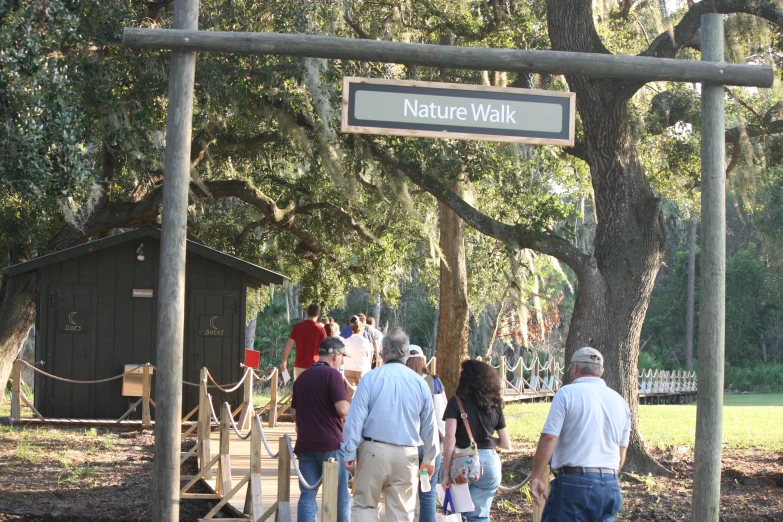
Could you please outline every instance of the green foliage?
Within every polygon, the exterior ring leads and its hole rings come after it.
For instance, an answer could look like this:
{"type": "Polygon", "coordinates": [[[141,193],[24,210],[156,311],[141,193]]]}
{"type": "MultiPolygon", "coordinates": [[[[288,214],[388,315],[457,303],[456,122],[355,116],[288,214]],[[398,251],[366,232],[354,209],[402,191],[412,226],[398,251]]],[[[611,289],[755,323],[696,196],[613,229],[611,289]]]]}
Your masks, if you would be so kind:
{"type": "Polygon", "coordinates": [[[728,364],[725,368],[725,374],[724,379],[725,385],[725,389],[733,391],[746,392],[766,393],[775,392],[783,392],[783,364],[757,363],[740,366],[728,364]]]}

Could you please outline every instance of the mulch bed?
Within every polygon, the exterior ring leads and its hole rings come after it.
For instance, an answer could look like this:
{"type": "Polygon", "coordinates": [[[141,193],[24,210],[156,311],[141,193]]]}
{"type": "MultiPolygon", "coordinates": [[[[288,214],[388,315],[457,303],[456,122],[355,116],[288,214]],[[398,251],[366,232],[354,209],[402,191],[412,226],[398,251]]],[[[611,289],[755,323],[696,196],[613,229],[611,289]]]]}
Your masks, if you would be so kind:
{"type": "MultiPolygon", "coordinates": [[[[37,436],[33,433],[27,447],[34,453],[29,455],[19,449],[18,433],[0,433],[0,521],[87,522],[138,522],[151,520],[152,484],[154,437],[152,431],[113,433],[100,430],[93,436],[85,436],[85,429],[64,430],[60,441],[56,436],[37,436]]],[[[180,503],[180,522],[195,522],[209,511],[213,505],[210,501],[186,499],[180,503]]],[[[190,458],[182,468],[183,474],[197,474],[196,458],[190,458]]],[[[198,482],[190,491],[197,493],[211,492],[203,482],[198,482]]],[[[196,442],[190,439],[183,441],[182,450],[186,451],[196,442]]]]}
{"type": "MultiPolygon", "coordinates": [[[[783,452],[772,452],[762,449],[724,449],[722,462],[720,522],[783,522],[783,452]]],[[[623,494],[623,509],[615,520],[640,522],[657,521],[690,521],[693,478],[693,453],[691,448],[674,448],[665,451],[653,449],[652,454],[663,465],[672,472],[670,476],[643,476],[624,472],[621,476],[621,487],[623,494]]],[[[532,507],[525,491],[516,493],[498,494],[493,506],[492,521],[527,521],[531,519],[532,507]]],[[[508,485],[520,482],[531,469],[535,446],[531,444],[523,446],[520,451],[503,455],[503,484],[508,485]]]]}

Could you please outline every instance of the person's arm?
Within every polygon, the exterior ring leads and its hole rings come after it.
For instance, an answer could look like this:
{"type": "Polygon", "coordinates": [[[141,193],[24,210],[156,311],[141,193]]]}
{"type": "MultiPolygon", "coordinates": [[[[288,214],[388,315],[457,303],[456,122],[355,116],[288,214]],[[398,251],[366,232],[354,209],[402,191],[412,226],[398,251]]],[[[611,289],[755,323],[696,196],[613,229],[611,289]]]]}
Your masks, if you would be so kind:
{"type": "Polygon", "coordinates": [[[564,424],[569,402],[567,387],[560,389],[555,395],[538,443],[531,474],[530,490],[533,501],[538,505],[542,504],[542,499],[548,499],[545,489],[545,481],[549,478],[543,476],[545,467],[550,461],[564,424]]]}
{"type": "Polygon", "coordinates": [[[335,408],[338,415],[344,423],[347,417],[350,407],[350,402],[347,400],[341,400],[335,403],[335,408]]]}
{"type": "Polygon", "coordinates": [[[291,413],[292,420],[295,424],[296,422],[296,410],[293,408],[289,408],[290,413],[291,413]]]}
{"type": "Polygon", "coordinates": [[[620,446],[619,449],[620,457],[620,461],[618,471],[618,474],[620,470],[621,471],[624,465],[626,459],[627,447],[628,446],[620,446]]]}
{"type": "Polygon", "coordinates": [[[420,474],[423,469],[427,469],[430,476],[433,476],[434,472],[433,463],[437,455],[438,447],[437,438],[437,432],[434,415],[434,408],[431,394],[429,392],[427,385],[422,380],[421,385],[421,392],[424,397],[424,406],[420,414],[420,435],[424,443],[423,452],[423,457],[419,472],[420,474]]]}
{"type": "Polygon", "coordinates": [[[537,505],[541,505],[541,497],[546,500],[548,496],[546,492],[545,484],[543,475],[546,465],[550,462],[558,437],[553,435],[541,433],[534,459],[530,488],[532,499],[537,505]]]}
{"type": "Polygon", "coordinates": [[[495,447],[505,450],[511,450],[511,443],[507,428],[502,428],[497,431],[498,433],[498,437],[493,437],[495,447]]]}
{"type": "Polygon", "coordinates": [[[282,360],[282,363],[280,367],[282,372],[287,370],[287,363],[288,357],[294,345],[294,339],[289,338],[284,349],[282,360]]]}
{"type": "Polygon", "coordinates": [[[363,436],[363,428],[369,412],[369,384],[370,378],[366,376],[360,380],[351,403],[343,431],[343,442],[341,446],[341,450],[345,467],[349,471],[354,471],[356,464],[356,452],[363,436]]]}
{"type": "Polygon", "coordinates": [[[442,487],[445,489],[449,489],[451,483],[450,472],[450,468],[454,450],[456,443],[456,437],[457,419],[447,417],[445,427],[445,437],[443,443],[443,455],[442,466],[443,472],[442,487]]]}

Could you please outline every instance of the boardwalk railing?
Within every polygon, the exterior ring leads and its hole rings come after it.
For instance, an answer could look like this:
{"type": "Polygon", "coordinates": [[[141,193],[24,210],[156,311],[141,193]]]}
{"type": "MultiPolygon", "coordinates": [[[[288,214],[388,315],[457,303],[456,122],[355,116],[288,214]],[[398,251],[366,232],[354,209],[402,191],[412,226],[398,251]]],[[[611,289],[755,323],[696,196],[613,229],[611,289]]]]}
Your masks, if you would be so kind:
{"type": "Polygon", "coordinates": [[[278,452],[272,452],[264,433],[261,417],[257,412],[253,414],[249,430],[244,434],[233,418],[239,409],[232,411],[228,403],[223,402],[218,419],[208,389],[205,368],[200,389],[199,424],[198,439],[195,445],[181,457],[181,465],[199,449],[199,471],[196,475],[182,478],[189,480],[180,491],[181,498],[194,498],[219,500],[211,510],[200,520],[211,520],[247,485],[243,513],[248,517],[228,520],[252,520],[256,522],[266,520],[273,515],[278,522],[291,522],[291,501],[290,482],[292,464],[301,486],[309,490],[315,490],[323,484],[322,522],[337,522],[338,463],[334,459],[324,463],[322,479],[317,484],[309,485],[302,475],[288,434],[279,438],[278,452]],[[265,509],[262,503],[261,473],[262,469],[262,446],[270,458],[278,460],[277,501],[265,509]],[[250,469],[236,484],[232,484],[230,449],[231,431],[241,440],[250,440],[250,469]],[[215,467],[217,471],[215,493],[192,493],[188,491],[201,479],[209,479],[215,467]],[[220,432],[218,455],[211,456],[210,435],[213,424],[217,425],[220,432]]]}

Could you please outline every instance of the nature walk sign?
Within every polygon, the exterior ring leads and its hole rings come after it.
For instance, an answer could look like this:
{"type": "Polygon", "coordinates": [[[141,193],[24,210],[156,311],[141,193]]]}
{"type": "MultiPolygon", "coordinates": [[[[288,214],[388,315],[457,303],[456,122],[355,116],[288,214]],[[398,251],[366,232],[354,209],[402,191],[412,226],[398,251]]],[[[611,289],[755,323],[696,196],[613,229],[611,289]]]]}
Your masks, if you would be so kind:
{"type": "MultiPolygon", "coordinates": [[[[131,48],[173,49],[170,73],[163,193],[158,350],[159,371],[158,390],[160,396],[155,431],[153,522],[175,522],[179,520],[182,360],[184,321],[185,252],[196,53],[202,51],[357,60],[435,67],[624,79],[636,82],[675,81],[702,84],[702,245],[699,345],[711,348],[700,354],[692,518],[693,522],[717,521],[719,517],[724,359],[725,307],[725,85],[771,87],[775,78],[771,66],[724,63],[723,15],[714,12],[701,15],[701,61],[590,53],[512,50],[417,44],[295,34],[198,31],[198,0],[177,0],[174,5],[173,29],[124,28],[122,41],[131,48]]],[[[487,98],[468,100],[464,91],[458,96],[441,95],[402,102],[403,116],[373,107],[353,114],[357,118],[368,118],[369,128],[385,129],[386,134],[424,135],[428,132],[443,132],[442,119],[459,134],[473,135],[473,139],[501,139],[499,132],[562,132],[565,127],[516,128],[524,109],[516,109],[510,100],[487,98]],[[473,115],[471,103],[483,105],[473,115]],[[413,125],[435,126],[415,129],[413,125]]],[[[535,126],[548,121],[550,113],[541,108],[535,126]]],[[[395,92],[377,91],[366,96],[395,96],[395,92]]],[[[574,139],[570,123],[568,139],[574,139]]]]}
{"type": "Polygon", "coordinates": [[[387,80],[347,77],[343,81],[342,122],[341,131],[351,133],[378,134],[422,137],[493,141],[570,146],[574,146],[575,108],[575,93],[447,83],[387,80]]]}

